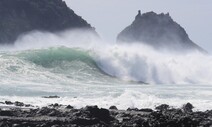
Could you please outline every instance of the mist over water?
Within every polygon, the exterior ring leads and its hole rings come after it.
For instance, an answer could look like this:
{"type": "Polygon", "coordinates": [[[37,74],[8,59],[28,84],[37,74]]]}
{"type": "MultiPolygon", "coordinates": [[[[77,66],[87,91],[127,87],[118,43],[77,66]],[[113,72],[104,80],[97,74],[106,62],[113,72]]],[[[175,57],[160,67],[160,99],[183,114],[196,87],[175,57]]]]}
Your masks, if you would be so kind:
{"type": "Polygon", "coordinates": [[[205,110],[212,106],[211,94],[212,70],[212,56],[195,51],[187,53],[183,53],[169,52],[165,50],[159,52],[146,45],[138,44],[117,44],[113,42],[105,42],[87,31],[76,30],[74,31],[67,31],[59,33],[51,33],[38,31],[34,31],[19,37],[14,46],[3,46],[0,50],[0,87],[0,100],[18,100],[39,105],[44,105],[56,102],[66,104],[70,104],[77,107],[94,104],[104,107],[108,107],[111,105],[116,105],[120,108],[125,109],[129,107],[153,107],[158,104],[165,103],[175,106],[180,106],[188,101],[194,104],[197,109],[205,110]],[[58,99],[47,100],[40,97],[48,95],[58,95],[63,98],[58,99]]]}
{"type": "MultiPolygon", "coordinates": [[[[209,54],[204,54],[195,50],[187,53],[183,52],[171,52],[164,50],[158,51],[146,45],[141,44],[137,43],[129,44],[123,43],[105,42],[94,35],[88,31],[82,30],[77,30],[75,31],[67,31],[60,33],[55,34],[51,33],[35,31],[28,34],[19,38],[12,49],[16,51],[25,50],[42,49],[46,49],[56,47],[63,47],[69,49],[77,48],[87,53],[91,57],[101,70],[110,75],[124,80],[133,81],[139,81],[147,83],[160,84],[168,83],[181,84],[207,83],[211,83],[212,69],[212,58],[209,54]]],[[[74,52],[65,52],[61,55],[69,55],[74,54],[74,52]]]]}

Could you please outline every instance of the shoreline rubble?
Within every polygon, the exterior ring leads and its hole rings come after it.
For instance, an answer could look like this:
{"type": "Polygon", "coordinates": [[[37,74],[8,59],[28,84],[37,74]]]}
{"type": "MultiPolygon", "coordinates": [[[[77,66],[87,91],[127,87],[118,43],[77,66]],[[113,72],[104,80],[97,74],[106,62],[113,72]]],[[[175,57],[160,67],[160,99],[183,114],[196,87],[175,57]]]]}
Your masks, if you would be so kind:
{"type": "Polygon", "coordinates": [[[173,108],[168,105],[164,104],[158,106],[154,109],[145,109],[129,108],[126,110],[119,110],[116,106],[112,106],[108,109],[100,108],[97,106],[87,106],[80,109],[76,109],[70,105],[52,104],[46,107],[38,107],[30,105],[29,107],[25,107],[29,105],[22,102],[0,102],[9,106],[0,107],[0,126],[3,127],[86,127],[118,127],[122,126],[127,127],[185,127],[212,127],[212,110],[202,111],[193,111],[193,105],[189,103],[185,104],[182,108],[173,108]]]}

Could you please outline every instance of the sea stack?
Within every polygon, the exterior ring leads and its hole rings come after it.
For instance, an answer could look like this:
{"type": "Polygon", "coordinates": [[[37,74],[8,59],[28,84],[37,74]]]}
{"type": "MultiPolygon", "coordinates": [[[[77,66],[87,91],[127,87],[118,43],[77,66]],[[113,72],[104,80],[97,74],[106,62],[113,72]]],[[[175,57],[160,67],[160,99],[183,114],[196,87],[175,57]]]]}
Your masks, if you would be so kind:
{"type": "Polygon", "coordinates": [[[164,14],[165,13],[157,14],[154,12],[148,12],[143,14],[142,15],[140,9],[135,19],[131,25],[127,27],[118,35],[117,40],[118,43],[124,43],[122,42],[129,43],[140,43],[148,45],[152,47],[157,50],[163,49],[173,51],[181,52],[195,50],[203,52],[205,52],[202,48],[195,44],[189,37],[184,28],[174,21],[169,14],[170,13],[164,14]]]}
{"type": "Polygon", "coordinates": [[[96,33],[94,28],[83,19],[79,16],[72,10],[69,8],[63,0],[0,0],[0,44],[13,44],[17,38],[21,35],[31,31],[36,30],[51,32],[59,32],[64,30],[73,29],[84,28],[96,33]]]}

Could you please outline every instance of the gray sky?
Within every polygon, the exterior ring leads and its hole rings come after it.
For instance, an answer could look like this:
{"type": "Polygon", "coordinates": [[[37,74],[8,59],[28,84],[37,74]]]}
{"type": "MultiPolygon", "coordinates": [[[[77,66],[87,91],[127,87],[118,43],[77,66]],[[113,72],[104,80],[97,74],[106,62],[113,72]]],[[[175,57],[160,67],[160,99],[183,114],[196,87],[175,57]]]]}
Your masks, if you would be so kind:
{"type": "Polygon", "coordinates": [[[153,11],[159,13],[165,13],[169,12],[172,18],[183,27],[184,27],[188,34],[191,39],[196,43],[211,53],[212,53],[212,28],[211,30],[212,22],[212,0],[154,0],[65,0],[69,7],[74,10],[77,14],[81,16],[86,20],[93,26],[95,27],[97,31],[103,39],[110,41],[115,41],[117,34],[127,26],[131,24],[136,14],[139,9],[143,12],[153,11]]]}

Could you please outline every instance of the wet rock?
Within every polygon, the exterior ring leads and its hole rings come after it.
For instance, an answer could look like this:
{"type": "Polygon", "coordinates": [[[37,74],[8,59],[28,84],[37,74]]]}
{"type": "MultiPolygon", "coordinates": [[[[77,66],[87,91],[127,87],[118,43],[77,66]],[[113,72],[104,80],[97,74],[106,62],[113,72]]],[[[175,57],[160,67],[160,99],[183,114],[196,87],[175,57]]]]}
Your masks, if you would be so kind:
{"type": "Polygon", "coordinates": [[[203,120],[205,121],[201,121],[200,124],[202,127],[211,127],[212,125],[212,121],[210,120],[203,120]]]}
{"type": "MultiPolygon", "coordinates": [[[[204,112],[186,112],[182,109],[168,108],[167,105],[160,105],[157,111],[149,109],[129,109],[128,111],[120,110],[110,110],[99,108],[96,106],[88,106],[84,108],[67,110],[66,106],[62,108],[44,107],[40,109],[23,109],[19,108],[4,110],[0,108],[0,127],[11,127],[15,126],[20,127],[68,127],[68,126],[75,127],[82,127],[86,126],[93,127],[121,127],[119,126],[126,127],[210,127],[212,124],[212,109],[204,112]]],[[[185,104],[189,107],[190,104],[185,104]]]]}
{"type": "Polygon", "coordinates": [[[128,108],[127,111],[139,111],[139,109],[137,108],[128,108]]]}
{"type": "Polygon", "coordinates": [[[101,108],[100,110],[97,106],[87,106],[85,109],[85,110],[90,112],[91,116],[95,117],[101,120],[102,121],[107,122],[105,123],[109,123],[112,119],[112,116],[111,118],[109,110],[101,108]]]}
{"type": "Polygon", "coordinates": [[[109,110],[110,109],[113,110],[117,110],[119,109],[115,106],[110,106],[109,110]]]}
{"type": "Polygon", "coordinates": [[[18,124],[13,124],[12,127],[22,127],[18,124]]]}
{"type": "Polygon", "coordinates": [[[43,96],[43,98],[60,98],[60,97],[56,95],[54,96],[43,96]]]}
{"type": "Polygon", "coordinates": [[[153,110],[148,108],[144,109],[139,109],[139,111],[146,112],[153,112],[153,110]]]}
{"type": "Polygon", "coordinates": [[[70,105],[69,105],[65,107],[67,108],[65,109],[73,109],[74,107],[70,105]]]}
{"type": "Polygon", "coordinates": [[[0,104],[6,104],[4,102],[0,102],[0,104]]]}
{"type": "Polygon", "coordinates": [[[192,112],[193,107],[194,108],[192,104],[190,103],[186,103],[188,104],[183,105],[183,108],[184,112],[192,112]]]}
{"type": "Polygon", "coordinates": [[[170,107],[170,106],[166,104],[162,104],[162,105],[157,106],[155,109],[159,111],[165,111],[169,109],[170,107]]]}
{"type": "Polygon", "coordinates": [[[42,107],[42,108],[37,110],[36,114],[41,115],[46,115],[51,112],[51,109],[47,107],[42,107]]]}
{"type": "Polygon", "coordinates": [[[72,121],[73,124],[82,125],[88,125],[86,126],[90,125],[94,125],[99,123],[100,121],[98,119],[94,118],[77,118],[72,121]]]}
{"type": "Polygon", "coordinates": [[[19,102],[17,101],[13,104],[16,106],[20,106],[20,107],[24,106],[24,103],[23,102],[19,102]]]}
{"type": "Polygon", "coordinates": [[[2,120],[0,123],[0,127],[1,127],[5,124],[4,123],[2,120]]]}
{"type": "Polygon", "coordinates": [[[181,118],[179,122],[182,124],[180,125],[187,126],[192,126],[193,123],[191,118],[187,117],[183,117],[185,118],[181,118]]]}
{"type": "Polygon", "coordinates": [[[48,114],[45,115],[52,116],[59,116],[60,114],[61,113],[57,110],[53,109],[51,109],[48,114]]]}
{"type": "Polygon", "coordinates": [[[25,104],[25,107],[34,107],[34,106],[29,104],[25,104]]]}
{"type": "Polygon", "coordinates": [[[10,127],[10,124],[6,121],[7,122],[3,121],[1,122],[0,123],[0,127],[10,127]]]}
{"type": "Polygon", "coordinates": [[[62,106],[61,104],[56,103],[54,104],[49,105],[49,106],[54,108],[58,108],[62,106]]]}
{"type": "Polygon", "coordinates": [[[61,127],[58,125],[53,125],[50,127],[61,127]]]}
{"type": "Polygon", "coordinates": [[[8,105],[12,105],[15,104],[10,101],[5,101],[5,104],[8,105]]]}
{"type": "Polygon", "coordinates": [[[0,116],[13,116],[13,111],[11,110],[0,110],[0,116]]]}

